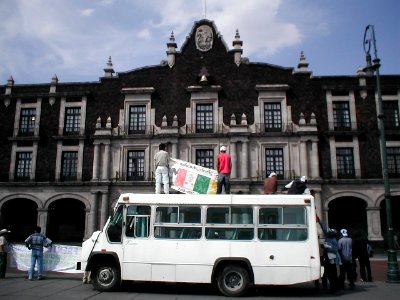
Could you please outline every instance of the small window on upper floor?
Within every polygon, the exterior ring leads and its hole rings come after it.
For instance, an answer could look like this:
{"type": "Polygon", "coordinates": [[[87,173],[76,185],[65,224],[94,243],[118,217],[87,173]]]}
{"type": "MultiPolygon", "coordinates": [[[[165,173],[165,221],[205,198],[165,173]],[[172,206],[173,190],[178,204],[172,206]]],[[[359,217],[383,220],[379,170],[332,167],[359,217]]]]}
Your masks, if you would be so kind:
{"type": "Polygon", "coordinates": [[[267,177],[272,173],[270,172],[275,172],[277,175],[278,179],[284,179],[284,160],[283,149],[281,148],[268,148],[266,149],[265,150],[265,165],[266,163],[265,170],[266,170],[265,177],[267,177]]]}
{"type": "Polygon", "coordinates": [[[64,134],[67,135],[79,135],[80,133],[81,119],[81,108],[79,107],[66,107],[65,110],[65,117],[64,134]]]}
{"type": "Polygon", "coordinates": [[[16,155],[15,180],[20,181],[30,180],[32,176],[31,177],[32,167],[32,152],[17,152],[16,155]]]}
{"type": "Polygon", "coordinates": [[[76,151],[64,151],[63,153],[62,151],[61,175],[60,179],[66,181],[73,181],[77,180],[78,160],[78,152],[76,151]]]}
{"type": "Polygon", "coordinates": [[[36,108],[23,108],[22,107],[20,116],[19,133],[21,135],[34,135],[35,124],[36,120],[36,108]]]}
{"type": "Polygon", "coordinates": [[[395,129],[399,129],[399,112],[398,101],[383,101],[382,103],[383,113],[385,117],[384,120],[383,118],[384,122],[385,129],[393,130],[395,129]]]}
{"type": "Polygon", "coordinates": [[[350,148],[344,147],[342,148],[336,148],[337,171],[337,177],[340,179],[348,179],[355,178],[354,156],[353,152],[353,148],[350,148]]]}
{"type": "Polygon", "coordinates": [[[265,126],[264,127],[265,131],[281,131],[282,129],[282,121],[281,108],[281,104],[280,102],[276,103],[268,103],[270,102],[264,104],[264,122],[265,126]]]}
{"type": "Polygon", "coordinates": [[[393,178],[399,178],[400,176],[400,147],[387,147],[387,163],[389,176],[393,178]]]}
{"type": "Polygon", "coordinates": [[[127,173],[126,180],[129,181],[133,181],[144,180],[145,176],[145,152],[142,150],[130,150],[132,151],[128,151],[127,164],[127,173]]]}
{"type": "Polygon", "coordinates": [[[212,133],[213,131],[213,124],[214,120],[213,111],[213,104],[209,103],[211,104],[197,104],[196,107],[196,132],[199,133],[212,133]]]}
{"type": "Polygon", "coordinates": [[[144,105],[132,105],[130,106],[129,107],[129,122],[128,133],[131,134],[142,134],[146,132],[146,106],[144,105]]]}
{"type": "Polygon", "coordinates": [[[214,153],[213,149],[196,149],[196,165],[199,165],[206,168],[214,169],[214,153]]]}
{"type": "Polygon", "coordinates": [[[334,101],[333,104],[333,112],[334,130],[347,130],[351,129],[350,109],[348,101],[334,101]]]}

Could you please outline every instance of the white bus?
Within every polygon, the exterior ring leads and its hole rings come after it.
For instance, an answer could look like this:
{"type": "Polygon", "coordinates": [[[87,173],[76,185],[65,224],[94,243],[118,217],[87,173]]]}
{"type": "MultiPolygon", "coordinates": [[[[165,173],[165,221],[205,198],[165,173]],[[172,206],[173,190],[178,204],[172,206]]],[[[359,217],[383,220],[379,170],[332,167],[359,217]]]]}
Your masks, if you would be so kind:
{"type": "Polygon", "coordinates": [[[287,285],[318,280],[321,276],[321,270],[314,201],[313,197],[308,195],[217,195],[161,194],[135,194],[127,193],[120,196],[116,204],[113,215],[107,222],[103,230],[93,233],[92,237],[82,244],[81,270],[91,271],[91,281],[95,288],[102,291],[114,289],[123,281],[147,281],[193,283],[211,283],[216,284],[221,293],[227,296],[242,296],[252,285],[287,285]]]}

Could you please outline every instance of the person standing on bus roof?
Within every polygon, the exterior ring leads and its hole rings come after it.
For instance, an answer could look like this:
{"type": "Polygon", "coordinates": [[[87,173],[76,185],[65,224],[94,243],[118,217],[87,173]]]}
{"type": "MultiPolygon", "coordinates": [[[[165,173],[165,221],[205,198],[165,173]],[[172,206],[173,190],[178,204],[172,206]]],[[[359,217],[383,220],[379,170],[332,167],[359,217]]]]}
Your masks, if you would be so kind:
{"type": "Polygon", "coordinates": [[[264,181],[264,194],[275,194],[277,190],[277,183],[278,185],[277,179],[277,175],[275,172],[271,172],[269,176],[264,181]]]}
{"type": "Polygon", "coordinates": [[[29,236],[25,241],[26,247],[30,250],[32,250],[31,257],[31,265],[28,274],[28,279],[33,281],[33,276],[36,263],[37,261],[38,275],[37,280],[42,280],[43,278],[42,274],[43,270],[43,247],[52,247],[52,241],[41,233],[41,226],[36,226],[34,233],[29,236]]]}
{"type": "Polygon", "coordinates": [[[6,268],[7,270],[7,261],[8,245],[7,241],[4,235],[11,232],[6,229],[2,229],[1,231],[0,229],[0,279],[3,278],[5,278],[6,268]]]}
{"type": "Polygon", "coordinates": [[[161,193],[161,184],[163,184],[164,190],[164,194],[169,194],[169,164],[170,158],[169,154],[166,150],[165,152],[166,146],[163,142],[159,146],[159,151],[155,154],[154,158],[155,176],[156,185],[155,187],[155,191],[156,195],[161,193]]]}
{"type": "Polygon", "coordinates": [[[230,194],[230,175],[232,166],[231,157],[229,153],[226,153],[227,148],[225,146],[221,146],[220,148],[220,152],[218,155],[217,160],[218,182],[217,190],[217,194],[221,194],[222,192],[222,188],[224,185],[225,192],[226,194],[230,194]]]}
{"type": "Polygon", "coordinates": [[[306,184],[308,179],[307,178],[306,176],[302,176],[299,178],[297,178],[285,186],[286,189],[288,189],[288,194],[311,194],[311,193],[306,184]]]}

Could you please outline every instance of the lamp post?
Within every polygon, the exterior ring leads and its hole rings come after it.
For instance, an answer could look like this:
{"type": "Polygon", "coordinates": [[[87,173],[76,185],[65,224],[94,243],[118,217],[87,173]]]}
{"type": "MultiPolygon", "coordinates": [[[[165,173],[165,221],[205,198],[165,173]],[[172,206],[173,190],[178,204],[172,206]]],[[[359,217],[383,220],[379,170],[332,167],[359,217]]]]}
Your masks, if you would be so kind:
{"type": "Polygon", "coordinates": [[[366,55],[367,67],[363,69],[368,74],[372,75],[375,70],[376,76],[376,88],[378,99],[378,109],[377,114],[379,130],[381,157],[383,173],[384,189],[384,193],[386,208],[387,229],[388,251],[388,259],[387,282],[392,283],[399,283],[400,281],[396,252],[394,249],[394,237],[392,221],[391,199],[390,184],[388,174],[387,159],[386,142],[384,124],[384,117],[383,110],[379,68],[380,68],[380,60],[377,55],[376,41],[374,27],[373,25],[368,25],[365,30],[363,44],[366,55]],[[370,54],[371,46],[373,46],[374,54],[373,65],[371,62],[371,56],[370,54]]]}

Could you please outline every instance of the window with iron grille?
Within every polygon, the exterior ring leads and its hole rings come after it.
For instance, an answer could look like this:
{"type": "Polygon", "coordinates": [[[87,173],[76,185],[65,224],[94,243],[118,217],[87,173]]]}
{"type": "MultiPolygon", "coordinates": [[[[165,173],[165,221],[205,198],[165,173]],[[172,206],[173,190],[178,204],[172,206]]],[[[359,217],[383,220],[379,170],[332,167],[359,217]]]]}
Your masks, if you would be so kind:
{"type": "Polygon", "coordinates": [[[196,132],[213,132],[213,105],[211,104],[197,104],[196,107],[196,132]]]}
{"type": "Polygon", "coordinates": [[[281,107],[281,103],[265,103],[264,108],[264,116],[265,130],[268,131],[281,131],[282,126],[281,107]]]}
{"type": "Polygon", "coordinates": [[[76,151],[64,151],[66,152],[62,152],[61,175],[61,179],[64,180],[75,180],[77,179],[78,159],[78,152],[76,151]]]}
{"type": "Polygon", "coordinates": [[[382,105],[383,111],[384,117],[385,115],[384,122],[385,129],[398,129],[399,127],[399,113],[398,102],[396,101],[383,101],[382,105]]]}
{"type": "Polygon", "coordinates": [[[347,129],[351,128],[350,111],[349,106],[349,102],[343,101],[335,101],[337,102],[333,102],[333,111],[334,129],[347,129]]]}
{"type": "Polygon", "coordinates": [[[338,148],[336,149],[337,169],[337,176],[342,179],[345,178],[354,178],[355,176],[354,161],[353,148],[338,148]]]}
{"type": "Polygon", "coordinates": [[[388,173],[392,176],[400,176],[400,147],[388,147],[387,150],[387,157],[388,173]]]}
{"type": "Polygon", "coordinates": [[[266,172],[265,176],[268,177],[271,172],[275,172],[276,173],[278,178],[283,180],[284,176],[284,164],[283,149],[281,148],[268,148],[266,149],[265,150],[265,161],[266,165],[265,168],[266,172]]]}
{"type": "Polygon", "coordinates": [[[81,108],[79,107],[67,107],[65,110],[65,120],[64,133],[67,135],[79,135],[80,131],[81,119],[81,108]]]}
{"type": "Polygon", "coordinates": [[[128,130],[129,134],[141,133],[145,133],[146,125],[146,108],[145,104],[140,106],[130,106],[129,109],[129,128],[128,130]]]}
{"type": "Polygon", "coordinates": [[[196,152],[196,165],[199,165],[206,168],[214,169],[214,151],[211,149],[197,149],[196,152]]]}
{"type": "Polygon", "coordinates": [[[16,172],[15,176],[17,180],[28,180],[30,179],[32,163],[32,152],[17,152],[16,155],[16,172]]]}
{"type": "Polygon", "coordinates": [[[132,151],[128,151],[127,174],[127,180],[133,180],[131,181],[138,180],[144,180],[144,159],[145,155],[144,151],[140,150],[130,150],[132,151]]]}
{"type": "Polygon", "coordinates": [[[33,135],[34,133],[36,114],[36,109],[34,108],[22,108],[21,110],[20,119],[20,123],[19,130],[20,134],[27,135],[33,135]]]}

